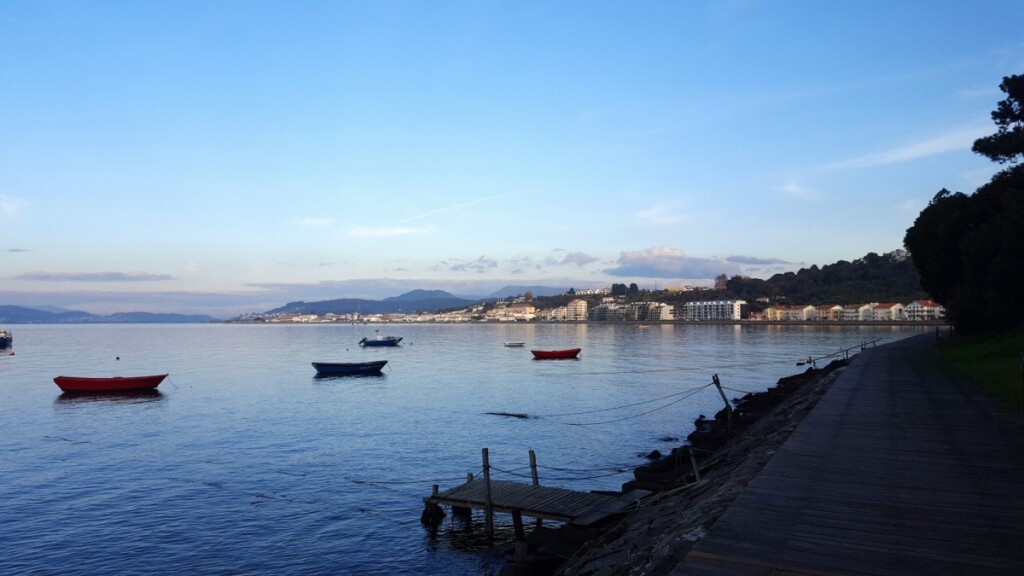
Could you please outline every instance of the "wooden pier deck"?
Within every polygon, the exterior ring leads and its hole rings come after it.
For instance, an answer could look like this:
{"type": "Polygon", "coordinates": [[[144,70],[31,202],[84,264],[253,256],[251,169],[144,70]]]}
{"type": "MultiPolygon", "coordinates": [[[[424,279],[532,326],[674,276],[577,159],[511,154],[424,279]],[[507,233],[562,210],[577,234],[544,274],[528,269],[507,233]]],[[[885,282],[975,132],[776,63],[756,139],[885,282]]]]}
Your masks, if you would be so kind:
{"type": "MultiPolygon", "coordinates": [[[[650,492],[642,490],[635,490],[622,495],[610,495],[575,491],[559,488],[522,484],[517,482],[492,480],[489,485],[493,512],[516,513],[539,519],[550,520],[584,526],[592,524],[610,515],[622,511],[650,492]]],[[[466,483],[423,499],[426,503],[473,509],[487,509],[487,482],[483,479],[475,479],[466,483]]]]}
{"type": "Polygon", "coordinates": [[[778,452],[674,570],[670,576],[814,575],[819,576],[869,575],[890,576],[956,574],[985,575],[1024,574],[1024,443],[1013,416],[972,392],[963,381],[927,355],[935,337],[918,336],[861,352],[778,452]]]}

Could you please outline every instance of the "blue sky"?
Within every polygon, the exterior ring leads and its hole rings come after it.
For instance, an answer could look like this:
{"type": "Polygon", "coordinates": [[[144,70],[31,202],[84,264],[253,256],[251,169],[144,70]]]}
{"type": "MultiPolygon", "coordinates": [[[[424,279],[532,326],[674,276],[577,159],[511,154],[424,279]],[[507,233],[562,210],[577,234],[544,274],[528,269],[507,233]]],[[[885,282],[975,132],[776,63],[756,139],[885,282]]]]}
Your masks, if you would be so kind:
{"type": "Polygon", "coordinates": [[[294,300],[393,296],[414,288],[445,289],[458,294],[485,294],[505,284],[588,287],[635,282],[644,287],[704,284],[720,272],[758,277],[897,249],[921,208],[942,188],[972,192],[999,168],[969,149],[974,139],[995,131],[989,114],[1003,95],[997,88],[1003,76],[1024,73],[1024,3],[1017,1],[828,3],[792,1],[630,2],[22,1],[0,0],[0,304],[55,305],[101,313],[135,310],[225,315],[264,310],[294,300]]]}

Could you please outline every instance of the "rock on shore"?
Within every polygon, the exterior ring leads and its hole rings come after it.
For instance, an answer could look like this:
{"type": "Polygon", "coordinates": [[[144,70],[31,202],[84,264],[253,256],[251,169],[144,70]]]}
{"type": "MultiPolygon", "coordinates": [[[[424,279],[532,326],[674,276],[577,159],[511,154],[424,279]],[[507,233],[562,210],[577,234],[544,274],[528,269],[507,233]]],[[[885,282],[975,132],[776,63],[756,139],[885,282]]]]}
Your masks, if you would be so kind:
{"type": "Polygon", "coordinates": [[[550,564],[536,563],[532,570],[520,565],[514,572],[518,574],[555,574],[565,576],[606,576],[635,575],[661,576],[669,573],[762,468],[834,381],[844,362],[834,362],[824,369],[810,369],[801,374],[781,379],[775,387],[766,392],[748,395],[734,402],[732,431],[725,430],[727,415],[724,409],[713,419],[701,418],[688,440],[699,460],[701,482],[695,482],[690,459],[685,447],[673,450],[673,454],[636,470],[635,479],[623,488],[643,487],[654,492],[634,509],[592,532],[574,533],[567,526],[559,531],[558,537],[536,545],[537,555],[554,554],[575,540],[576,552],[552,570],[550,564]]]}

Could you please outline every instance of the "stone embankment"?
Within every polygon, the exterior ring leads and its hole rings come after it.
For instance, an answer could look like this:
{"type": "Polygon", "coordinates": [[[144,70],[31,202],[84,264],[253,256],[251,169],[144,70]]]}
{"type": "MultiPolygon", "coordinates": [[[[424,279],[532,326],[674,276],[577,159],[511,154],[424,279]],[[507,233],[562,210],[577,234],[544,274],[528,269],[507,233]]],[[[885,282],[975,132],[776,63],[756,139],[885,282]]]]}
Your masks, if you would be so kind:
{"type": "Polygon", "coordinates": [[[554,531],[539,530],[530,546],[532,562],[518,565],[511,571],[517,574],[554,574],[568,576],[667,575],[768,461],[833,382],[846,362],[836,361],[822,369],[811,368],[801,374],[781,379],[776,386],[765,392],[750,394],[734,401],[731,417],[724,408],[713,419],[699,418],[686,446],[675,449],[671,453],[635,470],[635,480],[624,485],[623,490],[641,488],[653,492],[632,510],[596,528],[580,530],[566,526],[554,531]],[[693,466],[694,459],[701,479],[697,482],[693,466]]]}

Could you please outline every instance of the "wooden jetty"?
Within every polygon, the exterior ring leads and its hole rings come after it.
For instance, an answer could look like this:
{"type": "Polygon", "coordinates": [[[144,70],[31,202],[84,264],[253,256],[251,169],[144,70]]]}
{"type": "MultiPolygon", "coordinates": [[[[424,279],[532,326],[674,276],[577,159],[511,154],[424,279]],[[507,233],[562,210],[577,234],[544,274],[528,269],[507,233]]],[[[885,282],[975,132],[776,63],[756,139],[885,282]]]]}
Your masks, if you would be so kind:
{"type": "Polygon", "coordinates": [[[512,514],[518,541],[523,539],[522,515],[540,520],[550,520],[580,526],[589,526],[613,514],[621,512],[651,492],[644,490],[634,490],[621,494],[611,494],[576,491],[539,485],[535,452],[529,452],[532,475],[532,484],[491,480],[488,448],[482,450],[483,462],[482,479],[469,475],[466,483],[441,492],[435,484],[432,496],[423,499],[428,508],[446,505],[457,509],[485,511],[488,534],[493,534],[493,513],[500,512],[512,514]]]}
{"type": "MultiPolygon", "coordinates": [[[[550,520],[582,526],[590,525],[625,509],[650,492],[642,490],[634,490],[621,495],[612,495],[525,484],[509,481],[490,481],[491,511],[496,512],[515,513],[543,520],[550,520]]],[[[485,479],[475,479],[466,483],[423,499],[428,504],[448,505],[457,508],[477,509],[486,510],[488,486],[485,479]]]]}

